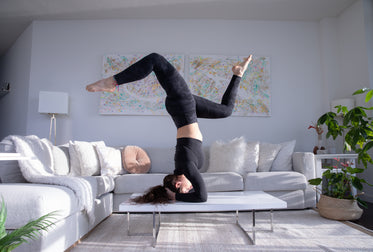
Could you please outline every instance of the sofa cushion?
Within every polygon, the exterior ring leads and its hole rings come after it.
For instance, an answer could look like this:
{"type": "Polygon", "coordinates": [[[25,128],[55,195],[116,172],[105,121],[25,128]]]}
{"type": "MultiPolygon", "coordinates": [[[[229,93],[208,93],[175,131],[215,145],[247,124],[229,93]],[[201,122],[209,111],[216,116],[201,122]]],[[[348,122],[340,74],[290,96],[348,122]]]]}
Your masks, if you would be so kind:
{"type": "Polygon", "coordinates": [[[259,147],[260,145],[258,141],[254,141],[256,142],[247,142],[247,149],[245,155],[245,170],[248,172],[256,172],[258,168],[259,162],[259,147]]]}
{"type": "Polygon", "coordinates": [[[272,164],[271,171],[292,171],[292,155],[294,151],[296,140],[291,141],[285,142],[280,144],[281,148],[275,159],[272,164]]]}
{"type": "Polygon", "coordinates": [[[47,185],[23,183],[18,183],[14,184],[0,184],[0,190],[6,204],[7,212],[6,229],[15,229],[21,227],[27,223],[53,211],[58,211],[57,219],[62,219],[74,213],[79,211],[78,201],[73,191],[63,186],[47,185]]]}
{"type": "Polygon", "coordinates": [[[51,145],[54,162],[54,174],[59,175],[68,175],[70,171],[69,159],[69,155],[68,146],[55,146],[51,145]]]}
{"type": "Polygon", "coordinates": [[[157,173],[168,174],[172,174],[175,168],[174,163],[175,148],[173,147],[150,147],[145,149],[151,161],[151,167],[149,173],[157,173]]]}
{"type": "Polygon", "coordinates": [[[146,174],[126,174],[119,176],[115,178],[115,187],[114,191],[117,195],[118,194],[141,193],[147,191],[149,188],[154,186],[163,184],[163,178],[168,174],[158,174],[148,173],[146,174]]]}
{"type": "Polygon", "coordinates": [[[123,166],[126,171],[133,174],[139,174],[146,173],[150,170],[151,164],[151,163],[150,159],[147,153],[141,148],[137,146],[126,146],[122,151],[122,156],[123,166]]]}
{"type": "Polygon", "coordinates": [[[105,143],[102,141],[94,142],[74,141],[70,141],[69,144],[70,159],[71,165],[71,169],[72,175],[77,176],[82,175],[80,176],[85,176],[100,175],[100,165],[97,153],[94,146],[105,146],[105,143]]]}
{"type": "Polygon", "coordinates": [[[94,193],[96,190],[96,198],[98,198],[105,194],[113,191],[115,186],[114,178],[110,176],[86,176],[81,178],[85,179],[91,186],[94,193]]]}
{"type": "Polygon", "coordinates": [[[100,163],[101,171],[101,175],[119,175],[124,173],[124,170],[122,166],[121,150],[116,148],[104,146],[97,146],[96,148],[100,163]]]}
{"type": "Polygon", "coordinates": [[[229,142],[218,141],[214,142],[211,146],[210,153],[209,167],[207,171],[208,173],[213,172],[234,172],[238,173],[242,175],[247,173],[245,165],[245,157],[247,146],[245,139],[242,137],[233,139],[229,142]]]}
{"type": "Polygon", "coordinates": [[[272,164],[281,148],[281,145],[277,144],[265,143],[260,143],[259,156],[259,160],[258,171],[261,172],[266,172],[270,171],[272,164]]]}
{"type": "Polygon", "coordinates": [[[232,191],[236,191],[243,190],[244,186],[243,184],[243,180],[242,176],[237,173],[233,172],[220,172],[212,173],[208,172],[210,173],[201,173],[202,177],[205,182],[206,187],[208,192],[213,192],[232,191]]]}
{"type": "Polygon", "coordinates": [[[256,191],[256,190],[265,191],[287,191],[294,190],[305,189],[307,185],[306,177],[302,174],[297,172],[289,171],[291,172],[266,172],[250,173],[246,176],[245,181],[245,190],[256,191]]]}

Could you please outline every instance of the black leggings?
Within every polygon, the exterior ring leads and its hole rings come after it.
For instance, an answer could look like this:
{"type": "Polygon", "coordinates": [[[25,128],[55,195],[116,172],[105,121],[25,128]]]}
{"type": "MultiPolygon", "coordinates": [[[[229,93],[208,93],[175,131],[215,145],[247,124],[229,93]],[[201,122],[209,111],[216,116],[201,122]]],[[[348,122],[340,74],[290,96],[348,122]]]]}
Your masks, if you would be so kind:
{"type": "MultiPolygon", "coordinates": [[[[224,118],[230,116],[233,110],[238,88],[241,78],[234,74],[223,96],[221,103],[219,104],[198,96],[192,95],[185,81],[171,64],[162,56],[153,52],[114,76],[117,83],[122,84],[131,82],[142,79],[149,75],[153,70],[160,84],[167,94],[166,99],[166,109],[171,116],[177,128],[196,122],[198,118],[224,118]]],[[[202,147],[202,142],[196,139],[190,138],[178,138],[175,153],[175,169],[174,174],[179,175],[184,174],[193,185],[193,191],[186,194],[176,193],[176,200],[194,202],[203,202],[207,200],[207,193],[205,185],[199,170],[202,166],[204,157],[202,147]]]]}
{"type": "Polygon", "coordinates": [[[142,79],[149,75],[153,70],[160,84],[167,94],[165,103],[167,111],[171,116],[177,128],[196,122],[197,122],[197,118],[224,118],[230,116],[232,113],[241,77],[234,75],[233,76],[223,96],[220,104],[198,96],[192,95],[185,81],[175,68],[162,56],[153,52],[114,76],[115,79],[118,84],[122,84],[131,82],[142,79]]]}

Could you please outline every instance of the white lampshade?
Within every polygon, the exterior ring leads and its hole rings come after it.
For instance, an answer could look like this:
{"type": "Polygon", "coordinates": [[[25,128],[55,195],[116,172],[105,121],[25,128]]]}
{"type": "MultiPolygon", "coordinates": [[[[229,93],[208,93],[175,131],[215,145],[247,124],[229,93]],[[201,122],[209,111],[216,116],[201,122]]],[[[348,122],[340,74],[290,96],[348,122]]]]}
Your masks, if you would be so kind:
{"type": "Polygon", "coordinates": [[[60,92],[59,92],[40,91],[39,96],[39,106],[38,111],[39,113],[60,114],[68,114],[68,93],[60,92]]]}
{"type": "MultiPolygon", "coordinates": [[[[331,111],[335,113],[337,113],[338,109],[334,107],[341,105],[347,107],[348,110],[352,109],[354,107],[355,103],[354,99],[350,98],[344,98],[346,99],[341,99],[333,100],[331,103],[331,111]]],[[[340,116],[343,113],[339,113],[340,116]]]]}

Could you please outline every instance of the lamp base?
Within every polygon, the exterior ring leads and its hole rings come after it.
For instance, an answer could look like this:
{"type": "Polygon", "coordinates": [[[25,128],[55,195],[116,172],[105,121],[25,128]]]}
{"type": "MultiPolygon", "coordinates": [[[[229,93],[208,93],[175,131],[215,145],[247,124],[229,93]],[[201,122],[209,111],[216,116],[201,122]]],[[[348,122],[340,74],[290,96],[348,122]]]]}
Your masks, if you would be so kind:
{"type": "Polygon", "coordinates": [[[56,145],[56,119],[55,114],[51,114],[50,125],[49,136],[49,140],[52,141],[51,139],[52,133],[52,127],[54,130],[54,145],[56,145]]]}

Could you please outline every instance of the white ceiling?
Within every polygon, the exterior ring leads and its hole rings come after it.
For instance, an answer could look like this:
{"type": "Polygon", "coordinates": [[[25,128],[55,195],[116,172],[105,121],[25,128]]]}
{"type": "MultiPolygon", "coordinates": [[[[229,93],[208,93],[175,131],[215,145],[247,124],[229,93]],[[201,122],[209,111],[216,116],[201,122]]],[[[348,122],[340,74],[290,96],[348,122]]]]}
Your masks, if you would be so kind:
{"type": "Polygon", "coordinates": [[[33,20],[84,19],[113,19],[160,18],[171,19],[175,18],[182,19],[239,19],[262,20],[276,20],[317,21],[325,17],[335,17],[357,0],[0,0],[0,55],[2,55],[33,20]]]}

